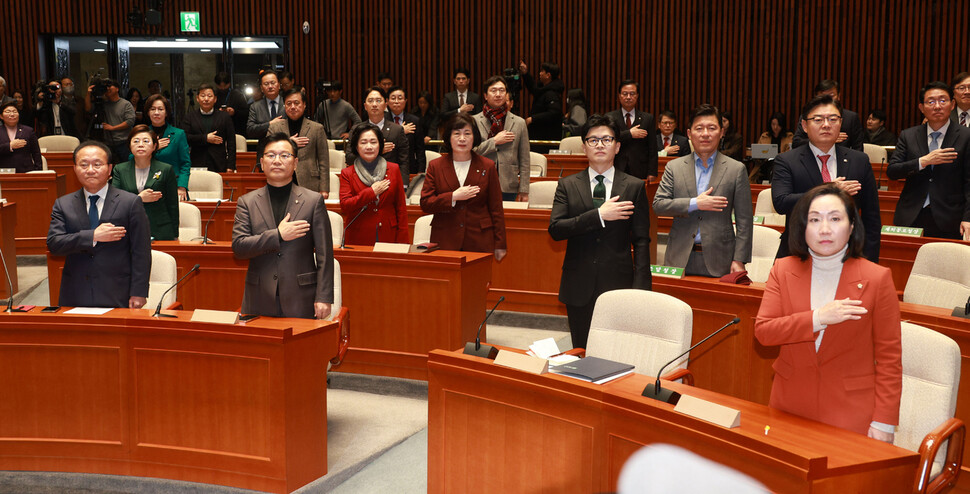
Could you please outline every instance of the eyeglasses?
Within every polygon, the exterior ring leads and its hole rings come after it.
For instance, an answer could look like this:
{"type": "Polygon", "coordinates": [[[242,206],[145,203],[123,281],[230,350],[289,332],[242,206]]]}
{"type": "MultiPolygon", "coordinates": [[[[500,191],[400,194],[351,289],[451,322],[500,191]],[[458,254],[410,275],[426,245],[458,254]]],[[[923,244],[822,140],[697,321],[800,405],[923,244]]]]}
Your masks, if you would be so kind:
{"type": "Polygon", "coordinates": [[[89,169],[99,170],[108,165],[100,161],[91,163],[87,162],[83,162],[77,163],[77,167],[85,171],[89,169]]]}
{"type": "Polygon", "coordinates": [[[941,107],[945,106],[949,104],[950,100],[946,98],[942,98],[938,100],[928,100],[924,102],[924,106],[934,107],[938,106],[941,107]]]}
{"type": "Polygon", "coordinates": [[[638,95],[638,93],[636,92],[621,92],[620,95],[624,97],[634,97],[638,95]]]}
{"type": "Polygon", "coordinates": [[[492,87],[494,88],[489,88],[487,92],[490,94],[503,94],[507,93],[507,89],[504,87],[492,87]]]}
{"type": "Polygon", "coordinates": [[[384,98],[370,98],[366,100],[365,99],[365,103],[372,104],[379,104],[384,102],[384,98]]]}
{"type": "Polygon", "coordinates": [[[957,86],[954,88],[956,92],[970,92],[970,85],[959,85],[961,86],[957,86]]]}
{"type": "Polygon", "coordinates": [[[393,95],[389,97],[390,102],[391,101],[406,101],[406,97],[402,95],[393,95]]]}
{"type": "Polygon", "coordinates": [[[592,137],[586,138],[584,142],[591,147],[597,147],[599,144],[603,144],[604,146],[608,146],[614,142],[615,138],[611,136],[606,136],[604,137],[592,137]]]}
{"type": "Polygon", "coordinates": [[[840,115],[836,115],[831,115],[810,117],[805,119],[807,121],[816,125],[822,125],[824,121],[833,125],[841,121],[842,117],[840,115]]]}
{"type": "Polygon", "coordinates": [[[271,162],[276,160],[278,158],[284,161],[290,160],[294,155],[290,153],[287,153],[266,153],[262,156],[271,162]]]}

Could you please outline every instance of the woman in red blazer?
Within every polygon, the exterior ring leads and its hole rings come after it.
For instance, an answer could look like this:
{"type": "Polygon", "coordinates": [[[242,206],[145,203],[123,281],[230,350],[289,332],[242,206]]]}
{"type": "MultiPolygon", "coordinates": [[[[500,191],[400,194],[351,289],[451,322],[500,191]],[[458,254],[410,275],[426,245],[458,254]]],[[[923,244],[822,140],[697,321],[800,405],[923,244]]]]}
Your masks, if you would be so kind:
{"type": "Polygon", "coordinates": [[[501,261],[507,251],[504,216],[501,187],[494,162],[473,152],[473,148],[479,145],[482,139],[477,126],[472,118],[464,113],[456,113],[445,123],[442,135],[444,139],[443,147],[446,154],[428,164],[420,202],[423,212],[434,214],[430,240],[443,249],[494,253],[496,260],[501,261]]]}
{"type": "Polygon", "coordinates": [[[340,205],[345,224],[345,243],[355,245],[374,245],[375,241],[397,243],[409,243],[408,227],[404,188],[398,164],[387,162],[380,154],[384,146],[384,135],[376,125],[365,122],[356,125],[352,130],[349,145],[356,150],[357,159],[340,172],[340,205]]]}
{"type": "Polygon", "coordinates": [[[762,345],[780,345],[780,353],[773,366],[775,373],[769,403],[772,407],[863,434],[891,443],[898,420],[902,382],[900,308],[890,270],[862,258],[864,234],[857,209],[850,196],[833,182],[810,189],[797,203],[792,213],[790,238],[791,256],[777,260],[771,271],[755,325],[755,336],[762,345]]]}

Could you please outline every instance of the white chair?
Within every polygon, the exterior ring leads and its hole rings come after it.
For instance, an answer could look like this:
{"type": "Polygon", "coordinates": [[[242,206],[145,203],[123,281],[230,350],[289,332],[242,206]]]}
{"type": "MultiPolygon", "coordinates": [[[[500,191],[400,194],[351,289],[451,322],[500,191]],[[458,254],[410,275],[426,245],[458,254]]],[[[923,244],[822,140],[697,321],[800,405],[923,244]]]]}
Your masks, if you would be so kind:
{"type": "Polygon", "coordinates": [[[884,147],[868,143],[864,143],[864,151],[866,155],[868,155],[870,163],[885,163],[888,159],[888,155],[887,151],[884,147]]]}
{"type": "Polygon", "coordinates": [[[332,171],[328,173],[329,177],[329,198],[335,199],[339,199],[340,179],[339,173],[338,173],[332,171]]]}
{"type": "Polygon", "coordinates": [[[223,179],[218,173],[207,170],[198,170],[190,173],[188,184],[188,194],[191,199],[223,199],[223,179]]]}
{"type": "Polygon", "coordinates": [[[617,481],[617,493],[624,494],[694,493],[762,494],[770,491],[757,481],[746,475],[733,469],[710,460],[683,448],[669,444],[655,443],[643,447],[631,456],[624,464],[617,481]]]}
{"type": "MultiPolygon", "coordinates": [[[[637,366],[634,372],[646,375],[653,375],[665,364],[690,347],[692,334],[692,310],[688,304],[672,296],[652,291],[632,289],[624,289],[605,292],[596,299],[585,354],[637,366]],[[643,309],[650,307],[651,317],[644,317],[643,309]]],[[[665,375],[666,379],[684,379],[690,385],[694,379],[687,369],[688,355],[672,364],[674,371],[665,375]]]]}
{"type": "Polygon", "coordinates": [[[48,163],[46,157],[42,156],[42,169],[43,171],[47,171],[48,169],[48,163]]]}
{"type": "Polygon", "coordinates": [[[773,205],[771,193],[771,189],[767,188],[759,192],[756,201],[754,215],[778,214],[773,205]]]}
{"type": "Polygon", "coordinates": [[[412,179],[412,181],[408,186],[411,192],[407,199],[408,204],[413,205],[419,205],[425,177],[423,173],[412,179]]]}
{"type": "Polygon", "coordinates": [[[759,225],[753,225],[752,240],[752,255],[751,262],[747,264],[745,268],[748,272],[748,277],[755,282],[766,282],[780,244],[781,233],[775,229],[759,225]]]}
{"type": "Polygon", "coordinates": [[[431,223],[433,219],[433,214],[421,216],[416,220],[414,226],[413,245],[430,242],[431,228],[431,223]]]}
{"type": "Polygon", "coordinates": [[[550,180],[548,181],[541,181],[530,184],[529,197],[529,209],[551,209],[553,204],[556,189],[559,182],[550,180]]]}
{"type": "Polygon", "coordinates": [[[426,150],[425,149],[426,163],[430,163],[435,159],[440,158],[442,155],[439,153],[434,151],[426,150]]]}
{"type": "Polygon", "coordinates": [[[344,223],[343,217],[339,213],[329,210],[328,211],[328,216],[330,221],[332,237],[333,247],[337,247],[340,246],[343,237],[344,223]]]}
{"type": "Polygon", "coordinates": [[[961,366],[961,349],[955,341],[936,331],[903,321],[902,326],[902,391],[899,422],[894,438],[894,445],[920,453],[921,457],[914,485],[913,492],[945,492],[954,484],[961,469],[963,448],[966,430],[963,422],[954,417],[958,394],[961,366]]]}
{"type": "Polygon", "coordinates": [[[80,143],[79,139],[75,137],[67,135],[50,135],[41,137],[38,140],[39,147],[44,149],[48,152],[74,152],[80,143]]]}
{"type": "Polygon", "coordinates": [[[328,372],[332,366],[339,366],[342,362],[349,348],[349,339],[350,335],[349,320],[349,311],[347,307],[342,306],[342,275],[340,263],[334,258],[334,300],[331,309],[331,313],[326,319],[339,322],[340,330],[338,341],[338,354],[330,360],[327,365],[328,372]]]}
{"type": "Polygon", "coordinates": [[[328,149],[332,150],[336,149],[336,141],[332,139],[327,139],[328,149]]]}
{"type": "Polygon", "coordinates": [[[918,251],[910,275],[905,287],[903,297],[904,302],[920,304],[949,309],[964,306],[970,294],[970,246],[952,242],[936,242],[924,244],[918,251]]]}
{"type": "MultiPolygon", "coordinates": [[[[153,250],[151,251],[152,261],[149,283],[149,292],[145,308],[153,310],[158,305],[163,293],[175,284],[178,278],[176,262],[174,257],[164,252],[153,250]]],[[[162,301],[162,309],[169,307],[176,301],[177,286],[167,293],[162,301]]]]}
{"type": "Polygon", "coordinates": [[[178,240],[183,241],[187,241],[198,240],[202,238],[202,226],[200,210],[195,205],[185,202],[179,202],[179,233],[178,240]]]}
{"type": "Polygon", "coordinates": [[[560,141],[559,150],[567,152],[570,154],[583,154],[582,138],[579,136],[570,136],[564,138],[560,141]]]}
{"type": "Polygon", "coordinates": [[[535,177],[545,177],[547,172],[547,159],[544,155],[530,151],[530,176],[535,177]]]}
{"type": "Polygon", "coordinates": [[[338,150],[332,149],[328,149],[329,157],[329,165],[331,170],[338,172],[345,167],[345,163],[346,157],[344,152],[338,150]]]}
{"type": "Polygon", "coordinates": [[[236,151],[237,153],[241,152],[245,152],[248,150],[245,136],[239,134],[235,134],[236,151]]]}

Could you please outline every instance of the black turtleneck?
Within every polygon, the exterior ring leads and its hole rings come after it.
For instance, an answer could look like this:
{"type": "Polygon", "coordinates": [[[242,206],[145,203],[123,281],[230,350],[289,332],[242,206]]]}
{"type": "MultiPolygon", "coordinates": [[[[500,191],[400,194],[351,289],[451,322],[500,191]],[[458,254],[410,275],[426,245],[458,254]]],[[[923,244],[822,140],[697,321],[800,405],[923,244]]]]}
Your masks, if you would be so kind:
{"type": "Polygon", "coordinates": [[[294,120],[287,118],[289,130],[289,136],[298,135],[301,129],[303,121],[303,118],[298,119],[294,120]]]}
{"type": "Polygon", "coordinates": [[[278,187],[267,184],[268,191],[273,212],[275,222],[278,226],[285,216],[287,203],[291,192],[293,182],[292,181],[283,186],[278,187]]]}

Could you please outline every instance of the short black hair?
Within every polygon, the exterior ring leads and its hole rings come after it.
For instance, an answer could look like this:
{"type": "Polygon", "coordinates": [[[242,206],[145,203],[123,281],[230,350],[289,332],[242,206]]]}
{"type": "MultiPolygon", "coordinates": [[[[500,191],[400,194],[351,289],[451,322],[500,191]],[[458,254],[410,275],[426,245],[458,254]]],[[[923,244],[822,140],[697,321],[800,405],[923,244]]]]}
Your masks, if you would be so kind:
{"type": "Polygon", "coordinates": [[[560,68],[557,63],[551,62],[544,62],[540,64],[540,70],[544,71],[548,73],[552,76],[552,80],[558,78],[560,74],[560,68]]]}
{"type": "Polygon", "coordinates": [[[884,122],[887,120],[887,116],[886,112],[882,109],[877,108],[873,109],[869,112],[869,115],[876,119],[884,122]]]}
{"type": "Polygon", "coordinates": [[[389,72],[380,72],[377,76],[377,82],[379,82],[385,79],[393,80],[389,72]]]}
{"type": "Polygon", "coordinates": [[[456,67],[453,72],[453,77],[457,77],[458,74],[461,73],[465,74],[466,77],[470,78],[470,70],[466,67],[456,67]]]}
{"type": "Polygon", "coordinates": [[[286,99],[291,96],[295,94],[299,94],[303,103],[306,105],[308,103],[306,94],[302,87],[303,86],[295,86],[290,89],[283,92],[282,96],[282,100],[285,104],[286,99]]]}
{"type": "Polygon", "coordinates": [[[149,125],[145,124],[138,124],[133,127],[129,133],[127,140],[128,146],[130,150],[132,140],[137,134],[144,133],[148,133],[150,136],[156,149],[153,152],[157,151],[158,145],[158,136],[152,129],[149,125]]]}
{"type": "Polygon", "coordinates": [[[110,148],[104,143],[99,141],[93,140],[88,140],[80,143],[75,149],[73,153],[73,160],[76,166],[79,152],[83,149],[87,147],[96,147],[104,151],[107,157],[108,165],[111,165],[112,153],[110,148]]]}
{"type": "Polygon", "coordinates": [[[157,79],[153,79],[148,82],[148,86],[150,86],[154,83],[158,83],[158,84],[161,88],[161,81],[157,79]]]}
{"type": "Polygon", "coordinates": [[[830,105],[835,105],[841,117],[842,113],[842,108],[838,101],[830,95],[817,95],[810,100],[802,109],[801,118],[806,119],[810,112],[819,106],[830,105]]]}
{"type": "Polygon", "coordinates": [[[818,94],[834,89],[837,91],[840,91],[840,87],[838,82],[834,80],[830,79],[825,79],[816,84],[813,90],[813,94],[818,94]]]}
{"type": "Polygon", "coordinates": [[[582,126],[581,135],[582,140],[585,142],[587,134],[589,133],[591,129],[602,126],[608,127],[612,132],[614,137],[618,136],[619,134],[616,123],[612,118],[605,114],[592,114],[582,126]]]}
{"type": "Polygon", "coordinates": [[[388,101],[389,97],[388,93],[384,89],[379,86],[375,85],[368,88],[364,93],[364,98],[365,102],[371,92],[378,92],[382,97],[386,103],[388,101]]]}
{"type": "Polygon", "coordinates": [[[280,78],[279,77],[276,71],[272,69],[267,69],[263,70],[259,73],[258,82],[261,85],[263,78],[269,75],[273,75],[277,77],[278,80],[280,78]]]}
{"type": "Polygon", "coordinates": [[[508,83],[504,77],[500,75],[494,75],[485,80],[482,87],[483,89],[483,93],[488,93],[488,88],[498,82],[502,82],[505,87],[508,91],[508,83]]]}
{"type": "Polygon", "coordinates": [[[722,122],[722,114],[716,106],[705,103],[699,105],[692,110],[689,116],[689,126],[692,127],[695,120],[698,118],[706,116],[714,116],[717,121],[718,127],[723,127],[722,122]]]}
{"type": "Polygon", "coordinates": [[[939,89],[946,91],[950,99],[952,99],[954,95],[952,87],[941,81],[934,81],[927,84],[920,89],[919,94],[919,102],[921,105],[924,101],[925,93],[931,90],[939,89]]]}
{"type": "Polygon", "coordinates": [[[217,85],[225,83],[230,83],[231,81],[229,74],[223,71],[222,72],[218,72],[214,78],[213,82],[217,85]]]}
{"type": "Polygon", "coordinates": [[[268,134],[263,138],[262,138],[259,144],[259,159],[261,160],[265,147],[273,143],[284,141],[289,143],[292,149],[292,153],[295,157],[298,153],[298,146],[287,133],[283,132],[276,132],[278,133],[268,134]]]}
{"type": "Polygon", "coordinates": [[[283,71],[278,74],[279,79],[281,79],[286,78],[292,80],[290,81],[295,81],[295,78],[293,74],[289,71],[283,71]]]}
{"type": "Polygon", "coordinates": [[[214,94],[215,93],[215,89],[211,84],[205,83],[203,83],[199,85],[197,89],[197,93],[200,93],[205,90],[212,90],[214,94]]]}
{"type": "Polygon", "coordinates": [[[830,182],[815,187],[804,194],[795,205],[790,218],[789,231],[789,247],[791,254],[797,256],[803,261],[807,260],[810,255],[805,235],[808,219],[808,215],[811,203],[817,198],[824,195],[834,195],[840,198],[846,210],[847,216],[852,227],[848,242],[848,248],[842,262],[851,257],[862,257],[865,240],[865,231],[857,208],[851,196],[834,183],[830,182]]]}
{"type": "Polygon", "coordinates": [[[473,137],[473,147],[478,147],[482,141],[482,137],[478,126],[473,118],[464,112],[457,112],[447,119],[443,125],[441,131],[441,136],[443,141],[442,148],[445,153],[452,153],[450,138],[452,132],[463,128],[467,126],[472,129],[473,137]]]}
{"type": "Polygon", "coordinates": [[[343,89],[342,84],[342,82],[338,80],[335,80],[331,82],[330,90],[341,90],[343,89]]]}
{"type": "Polygon", "coordinates": [[[951,87],[955,88],[957,86],[963,81],[970,78],[970,72],[965,71],[958,74],[952,79],[951,87]]]}
{"type": "Polygon", "coordinates": [[[627,85],[634,85],[638,93],[639,93],[640,88],[639,83],[631,79],[625,79],[620,82],[617,91],[618,94],[622,92],[622,88],[627,85]]]}
{"type": "Polygon", "coordinates": [[[405,98],[407,98],[407,93],[405,89],[401,86],[397,85],[390,87],[387,92],[388,92],[388,99],[390,94],[396,91],[400,91],[404,93],[405,94],[405,98]]]}
{"type": "MultiPolygon", "coordinates": [[[[365,132],[372,131],[375,133],[378,140],[378,148],[382,150],[384,145],[385,139],[383,133],[379,127],[368,121],[364,121],[355,125],[351,130],[350,135],[350,140],[349,144],[352,152],[357,156],[357,147],[361,137],[365,132]]],[[[354,163],[347,163],[347,166],[352,166],[354,163]]]]}
{"type": "Polygon", "coordinates": [[[671,110],[667,109],[665,109],[659,113],[659,117],[658,122],[658,124],[660,119],[661,121],[663,117],[667,117],[675,121],[677,120],[676,114],[671,110]]]}

